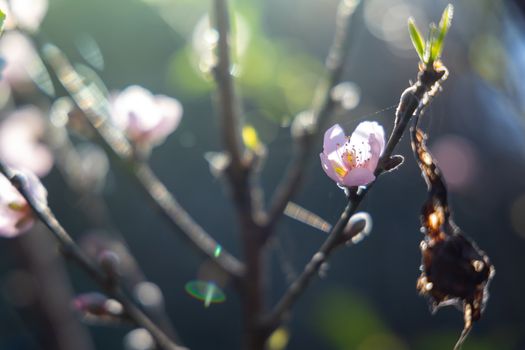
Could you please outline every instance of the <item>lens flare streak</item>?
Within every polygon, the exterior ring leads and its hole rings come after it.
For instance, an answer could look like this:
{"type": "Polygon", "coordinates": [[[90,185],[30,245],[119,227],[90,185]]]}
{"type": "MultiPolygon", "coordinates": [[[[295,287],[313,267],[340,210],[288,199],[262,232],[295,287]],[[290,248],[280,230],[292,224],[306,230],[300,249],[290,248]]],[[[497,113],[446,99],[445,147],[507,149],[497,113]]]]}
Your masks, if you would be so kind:
{"type": "Polygon", "coordinates": [[[186,283],[185,288],[186,291],[189,295],[198,300],[203,301],[206,308],[215,303],[221,303],[225,301],[226,297],[223,291],[212,281],[206,281],[197,280],[186,283]]]}

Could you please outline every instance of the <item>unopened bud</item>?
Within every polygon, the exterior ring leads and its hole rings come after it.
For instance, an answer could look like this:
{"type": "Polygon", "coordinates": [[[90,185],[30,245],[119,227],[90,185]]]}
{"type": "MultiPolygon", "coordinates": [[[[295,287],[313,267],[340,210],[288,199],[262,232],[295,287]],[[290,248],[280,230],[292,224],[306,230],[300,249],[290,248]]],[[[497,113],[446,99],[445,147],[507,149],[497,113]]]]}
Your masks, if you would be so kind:
{"type": "Polygon", "coordinates": [[[388,171],[392,171],[396,169],[401,165],[402,165],[404,161],[404,157],[401,155],[395,155],[383,161],[383,169],[388,172],[388,171]]]}
{"type": "Polygon", "coordinates": [[[114,252],[110,250],[104,250],[98,255],[98,259],[100,266],[102,269],[110,279],[116,279],[120,274],[119,270],[120,260],[119,256],[114,252]]]}
{"type": "Polygon", "coordinates": [[[315,132],[316,125],[316,121],[315,116],[313,112],[309,110],[300,113],[295,117],[292,123],[291,128],[291,134],[294,139],[299,139],[307,135],[311,134],[315,132]]]}
{"type": "Polygon", "coordinates": [[[73,300],[73,307],[82,314],[85,321],[97,323],[120,322],[124,320],[124,310],[122,304],[116,300],[110,298],[103,294],[96,292],[92,292],[79,295],[73,300]]]}
{"type": "Polygon", "coordinates": [[[320,278],[324,278],[327,276],[328,272],[328,271],[330,267],[329,263],[325,262],[323,262],[320,266],[318,272],[318,274],[320,278]]]}
{"type": "Polygon", "coordinates": [[[211,174],[217,178],[221,176],[230,163],[230,157],[226,153],[222,152],[208,152],[204,154],[204,158],[208,161],[211,174]]]}
{"type": "Polygon", "coordinates": [[[347,245],[353,244],[357,244],[370,234],[372,227],[372,218],[368,213],[364,212],[360,212],[353,215],[348,222],[343,232],[343,238],[347,245]]]}

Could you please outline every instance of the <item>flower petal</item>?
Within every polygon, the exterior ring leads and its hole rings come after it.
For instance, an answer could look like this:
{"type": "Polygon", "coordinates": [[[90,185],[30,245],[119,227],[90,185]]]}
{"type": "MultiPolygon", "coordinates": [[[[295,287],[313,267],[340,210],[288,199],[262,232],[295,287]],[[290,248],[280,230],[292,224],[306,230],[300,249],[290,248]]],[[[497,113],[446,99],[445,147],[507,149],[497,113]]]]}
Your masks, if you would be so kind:
{"type": "Polygon", "coordinates": [[[371,156],[370,146],[369,141],[369,136],[371,131],[369,125],[372,122],[361,122],[353,132],[347,145],[348,152],[350,152],[354,155],[355,159],[353,161],[354,165],[358,167],[362,166],[371,156]]]}
{"type": "Polygon", "coordinates": [[[328,157],[328,156],[323,153],[320,153],[320,156],[322,167],[326,174],[334,181],[338,183],[340,183],[342,179],[340,176],[338,176],[334,169],[332,162],[328,157]]]}
{"type": "Polygon", "coordinates": [[[381,141],[379,145],[380,145],[381,150],[384,149],[384,132],[383,127],[376,122],[364,121],[359,124],[354,131],[351,136],[351,142],[357,144],[363,142],[368,143],[370,135],[376,135],[377,139],[381,141]]]}
{"type": "Polygon", "coordinates": [[[182,107],[178,100],[162,95],[154,95],[148,90],[142,87],[133,84],[111,98],[111,115],[114,125],[125,133],[130,140],[138,144],[151,147],[161,144],[169,134],[176,129],[180,121],[182,114],[182,107]]]}
{"type": "Polygon", "coordinates": [[[28,69],[34,61],[38,59],[38,54],[35,48],[27,36],[18,31],[10,31],[2,35],[2,39],[0,42],[0,56],[6,61],[6,65],[1,75],[12,85],[19,86],[32,81],[28,73],[28,69]]]}
{"type": "Polygon", "coordinates": [[[371,150],[370,154],[370,158],[366,166],[369,170],[374,171],[375,171],[376,168],[380,157],[384,149],[384,139],[379,137],[378,134],[371,134],[369,137],[370,150],[371,150]]]}
{"type": "Polygon", "coordinates": [[[19,192],[13,187],[11,183],[4,175],[0,174],[0,209],[4,208],[8,208],[9,204],[16,203],[25,204],[25,200],[19,192]]]}
{"type": "Polygon", "coordinates": [[[14,168],[25,169],[35,173],[38,176],[42,177],[49,173],[53,165],[53,155],[47,146],[39,141],[44,135],[46,126],[44,117],[40,111],[35,106],[25,106],[11,113],[0,125],[0,158],[14,168]]]}
{"type": "Polygon", "coordinates": [[[348,173],[343,179],[342,185],[349,187],[362,186],[366,185],[375,180],[375,176],[371,170],[364,168],[354,168],[348,172],[348,173]]]}
{"type": "Polygon", "coordinates": [[[365,164],[366,168],[373,172],[377,166],[378,160],[383,151],[385,146],[384,133],[383,127],[376,122],[365,121],[359,124],[353,133],[350,139],[350,146],[357,150],[357,154],[359,155],[358,164],[365,164]]]}
{"type": "Polygon", "coordinates": [[[10,1],[10,7],[12,15],[16,18],[19,27],[32,31],[36,31],[40,25],[47,12],[48,8],[48,0],[18,0],[14,1],[10,1]]]}
{"type": "Polygon", "coordinates": [[[323,148],[323,152],[327,155],[336,151],[340,147],[344,145],[346,141],[346,137],[344,131],[339,124],[335,124],[325,132],[324,137],[323,148]]]}
{"type": "MultiPolygon", "coordinates": [[[[25,200],[5,176],[0,175],[0,236],[8,238],[14,237],[28,230],[33,225],[34,221],[30,212],[24,209],[27,204],[25,200]],[[21,209],[14,209],[13,205],[19,206],[21,209]]],[[[36,177],[37,176],[32,175],[37,182],[40,183],[36,177]]],[[[33,190],[29,189],[31,195],[33,190]]],[[[41,198],[37,198],[37,200],[41,200],[41,198]]]]}
{"type": "Polygon", "coordinates": [[[155,100],[158,112],[162,117],[157,125],[151,129],[148,135],[151,143],[156,144],[161,144],[169,134],[170,134],[179,126],[183,111],[182,105],[176,99],[162,95],[156,95],[155,100]]]}
{"type": "Polygon", "coordinates": [[[138,85],[133,85],[126,88],[121,92],[115,95],[112,100],[112,112],[111,114],[113,121],[117,127],[124,131],[129,135],[140,135],[149,131],[157,125],[160,118],[156,110],[154,98],[151,92],[138,85]]]}
{"type": "Polygon", "coordinates": [[[375,125],[373,126],[374,130],[370,135],[369,140],[372,147],[372,152],[377,152],[379,156],[383,153],[385,146],[385,135],[383,127],[379,124],[375,122],[374,123],[375,125]],[[370,138],[373,137],[374,139],[374,144],[373,143],[370,138]],[[377,149],[373,149],[374,145],[376,145],[377,145],[377,149]]]}

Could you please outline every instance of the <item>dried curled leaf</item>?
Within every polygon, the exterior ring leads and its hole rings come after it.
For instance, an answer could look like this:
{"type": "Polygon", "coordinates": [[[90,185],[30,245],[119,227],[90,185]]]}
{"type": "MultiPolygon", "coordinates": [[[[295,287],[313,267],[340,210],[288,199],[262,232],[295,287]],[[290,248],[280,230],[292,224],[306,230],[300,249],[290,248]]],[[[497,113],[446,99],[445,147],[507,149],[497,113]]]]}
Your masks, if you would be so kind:
{"type": "Polygon", "coordinates": [[[478,248],[476,244],[465,236],[452,220],[447,198],[447,190],[440,171],[425,144],[426,135],[415,126],[412,130],[412,147],[418,164],[421,169],[428,188],[428,198],[423,206],[421,215],[422,229],[425,237],[420,246],[422,254],[422,272],[417,282],[418,291],[429,298],[433,312],[442,306],[453,305],[457,306],[463,310],[464,318],[464,329],[454,349],[460,349],[474,322],[480,318],[488,298],[488,286],[495,272],[494,268],[486,254],[478,248]]]}

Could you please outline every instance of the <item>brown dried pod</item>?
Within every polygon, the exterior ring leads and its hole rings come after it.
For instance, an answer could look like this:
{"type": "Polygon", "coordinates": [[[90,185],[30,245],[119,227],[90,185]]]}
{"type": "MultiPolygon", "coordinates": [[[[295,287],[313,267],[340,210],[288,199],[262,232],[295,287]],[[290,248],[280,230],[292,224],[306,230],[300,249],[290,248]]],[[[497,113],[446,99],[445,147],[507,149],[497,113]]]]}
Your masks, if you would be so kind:
{"type": "Polygon", "coordinates": [[[454,305],[461,309],[464,315],[464,328],[454,349],[460,349],[475,321],[480,318],[488,298],[488,285],[495,273],[495,269],[486,254],[478,248],[476,244],[465,236],[461,230],[453,222],[447,200],[447,189],[441,173],[432,156],[428,151],[425,144],[426,136],[423,131],[417,128],[417,117],[416,124],[411,130],[412,146],[418,165],[421,169],[428,188],[428,198],[423,206],[421,217],[422,226],[421,230],[425,237],[420,246],[422,254],[421,274],[417,282],[418,291],[430,299],[431,306],[434,312],[441,306],[454,305]]]}

